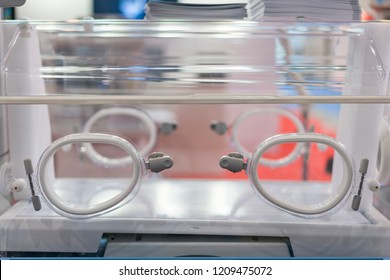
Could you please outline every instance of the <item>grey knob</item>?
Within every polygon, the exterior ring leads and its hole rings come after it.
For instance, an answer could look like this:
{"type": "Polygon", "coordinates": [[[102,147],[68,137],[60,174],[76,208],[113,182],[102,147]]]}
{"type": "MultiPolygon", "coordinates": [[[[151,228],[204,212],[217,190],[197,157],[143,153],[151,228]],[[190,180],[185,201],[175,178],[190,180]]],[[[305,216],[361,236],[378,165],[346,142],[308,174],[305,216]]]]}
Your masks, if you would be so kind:
{"type": "Polygon", "coordinates": [[[148,160],[146,163],[146,167],[152,172],[158,173],[164,170],[169,169],[173,166],[173,160],[167,155],[160,153],[153,153],[149,155],[148,160]]]}
{"type": "Polygon", "coordinates": [[[236,153],[231,153],[229,154],[221,157],[219,163],[221,167],[230,171],[234,173],[239,172],[246,169],[247,165],[247,164],[244,160],[244,158],[242,154],[236,153]]]}

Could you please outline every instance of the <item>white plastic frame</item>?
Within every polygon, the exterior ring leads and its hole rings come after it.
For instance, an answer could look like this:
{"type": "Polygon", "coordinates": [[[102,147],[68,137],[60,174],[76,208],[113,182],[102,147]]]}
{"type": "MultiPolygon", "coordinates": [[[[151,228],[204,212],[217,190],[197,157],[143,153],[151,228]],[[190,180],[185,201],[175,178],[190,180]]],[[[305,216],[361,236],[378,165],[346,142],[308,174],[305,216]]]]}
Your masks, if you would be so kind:
{"type": "MultiPolygon", "coordinates": [[[[289,111],[285,109],[278,107],[266,107],[264,108],[256,108],[245,112],[237,117],[234,122],[232,128],[232,141],[237,150],[244,155],[249,158],[251,156],[251,152],[249,151],[240,143],[238,129],[240,125],[244,120],[253,115],[267,113],[275,113],[283,116],[291,120],[297,129],[297,133],[304,133],[305,129],[302,123],[299,118],[289,111]]],[[[271,167],[278,167],[285,166],[293,162],[301,155],[301,151],[304,144],[298,143],[290,153],[284,157],[278,159],[274,159],[260,158],[260,164],[271,167]]]]}
{"type": "Polygon", "coordinates": [[[354,179],[354,164],[353,160],[347,152],[345,148],[342,144],[330,137],[321,134],[311,133],[284,134],[273,136],[262,142],[254,153],[248,166],[248,169],[251,182],[257,192],[269,202],[277,207],[294,214],[307,217],[308,216],[324,214],[333,209],[341,203],[346,200],[351,193],[354,179]],[[260,182],[259,178],[258,169],[259,161],[264,152],[273,146],[285,143],[290,143],[293,142],[297,142],[304,143],[313,142],[327,145],[333,148],[340,155],[343,162],[343,174],[342,179],[334,194],[324,201],[316,204],[302,206],[284,202],[275,198],[266,191],[260,182]]]}
{"type": "MultiPolygon", "coordinates": [[[[151,118],[146,113],[141,110],[135,108],[127,107],[114,107],[102,109],[97,112],[89,118],[84,127],[83,133],[90,133],[93,126],[97,121],[105,117],[115,115],[124,115],[137,118],[137,119],[141,120],[146,127],[149,133],[149,140],[143,148],[138,151],[141,157],[145,156],[151,152],[156,143],[157,139],[157,128],[155,124],[151,118]]],[[[91,143],[84,143],[83,146],[85,148],[85,152],[88,156],[94,163],[109,167],[118,167],[123,166],[128,164],[132,161],[131,157],[126,156],[121,158],[109,158],[102,155],[96,151],[93,147],[91,143]]]]}
{"type": "Polygon", "coordinates": [[[106,212],[114,209],[127,199],[130,199],[136,195],[134,191],[140,182],[142,173],[142,165],[141,160],[134,146],[123,138],[113,135],[93,133],[81,133],[79,134],[71,134],[54,141],[43,153],[38,163],[37,172],[38,185],[45,200],[52,209],[61,215],[71,218],[86,218],[106,212]],[[89,207],[80,207],[65,201],[60,198],[55,191],[55,190],[47,181],[47,172],[48,162],[52,159],[55,152],[65,145],[74,144],[79,144],[81,143],[100,143],[114,145],[124,150],[132,160],[133,168],[133,176],[130,181],[128,187],[124,189],[121,193],[106,201],[89,207]]]}

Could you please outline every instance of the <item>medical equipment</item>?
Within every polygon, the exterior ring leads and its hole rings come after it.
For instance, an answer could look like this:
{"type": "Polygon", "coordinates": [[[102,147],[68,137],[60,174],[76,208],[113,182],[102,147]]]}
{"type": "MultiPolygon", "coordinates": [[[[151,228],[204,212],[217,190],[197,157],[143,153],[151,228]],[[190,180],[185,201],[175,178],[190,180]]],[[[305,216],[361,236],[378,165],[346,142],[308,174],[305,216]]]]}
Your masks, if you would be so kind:
{"type": "MultiPolygon", "coordinates": [[[[232,130],[231,134],[232,142],[236,149],[241,153],[247,157],[249,157],[250,153],[244,145],[240,143],[239,134],[239,129],[241,124],[248,118],[254,115],[260,114],[275,113],[282,116],[287,118],[292,121],[298,133],[302,133],[306,131],[302,123],[297,116],[285,109],[278,107],[267,107],[265,108],[256,108],[245,112],[238,116],[235,120],[232,126],[231,130],[232,130]]],[[[300,143],[286,156],[278,159],[273,159],[261,158],[260,161],[262,164],[275,167],[289,164],[298,158],[303,147],[300,143]]],[[[217,133],[223,134],[227,129],[221,128],[222,123],[220,123],[214,129],[218,130],[217,133]]],[[[227,128],[226,123],[223,127],[227,128]]]]}
{"type": "MultiPolygon", "coordinates": [[[[140,156],[144,156],[148,154],[153,148],[157,140],[157,128],[155,124],[147,114],[139,110],[132,108],[106,108],[108,109],[103,109],[94,114],[91,118],[89,118],[84,127],[83,132],[86,133],[90,133],[93,126],[99,119],[112,115],[125,115],[137,118],[141,120],[146,127],[149,133],[149,141],[145,145],[139,152],[140,156]]],[[[84,144],[85,149],[85,153],[95,162],[101,164],[105,166],[110,165],[114,166],[123,165],[134,160],[131,156],[126,157],[119,159],[110,159],[98,154],[91,144],[87,143],[89,144],[84,144]]]]}
{"type": "MultiPolygon", "coordinates": [[[[41,193],[54,211],[66,216],[82,218],[86,218],[99,213],[104,212],[114,207],[118,207],[125,202],[131,199],[135,194],[134,190],[139,183],[141,175],[144,169],[149,169],[155,172],[159,172],[165,169],[172,167],[173,163],[169,157],[162,154],[158,156],[151,156],[148,163],[143,164],[134,146],[122,138],[113,135],[86,133],[80,134],[71,134],[57,140],[44,151],[38,163],[38,184],[41,188],[41,193]],[[112,198],[108,200],[86,208],[64,202],[58,195],[53,188],[47,181],[47,166],[50,159],[59,148],[65,145],[73,144],[74,143],[102,143],[116,145],[125,151],[128,156],[125,161],[120,162],[120,165],[125,165],[131,163],[133,168],[133,176],[124,190],[112,198]]],[[[109,160],[99,158],[98,163],[105,163],[109,160]]]]}
{"type": "MultiPolygon", "coordinates": [[[[350,192],[353,181],[354,173],[354,166],[353,161],[346,151],[342,144],[338,143],[333,138],[318,134],[282,134],[270,138],[261,143],[250,159],[249,163],[244,163],[241,165],[247,169],[252,183],[258,193],[268,201],[280,208],[289,211],[298,215],[308,216],[322,214],[341,204],[342,201],[346,199],[349,192],[350,192]],[[274,198],[274,197],[261,185],[257,167],[261,161],[262,155],[270,148],[281,143],[290,143],[288,142],[309,143],[317,143],[331,146],[340,154],[343,160],[343,180],[337,188],[337,191],[330,197],[324,201],[313,205],[307,206],[294,205],[274,198]]],[[[231,166],[231,158],[228,156],[223,156],[220,161],[220,166],[229,170],[231,166]]],[[[233,157],[235,167],[237,162],[236,158],[244,158],[235,156],[233,157]]],[[[238,172],[237,168],[233,168],[232,172],[238,172]]]]}
{"type": "Polygon", "coordinates": [[[381,121],[386,118],[385,103],[390,103],[387,92],[390,57],[386,51],[389,44],[388,23],[236,22],[175,22],[97,21],[89,19],[67,22],[23,21],[1,22],[1,104],[7,108],[7,127],[0,133],[9,141],[9,152],[1,163],[0,194],[13,199],[0,216],[0,250],[4,256],[80,256],[133,257],[220,256],[233,257],[390,257],[390,222],[382,203],[387,203],[386,195],[387,137],[381,121]]]}

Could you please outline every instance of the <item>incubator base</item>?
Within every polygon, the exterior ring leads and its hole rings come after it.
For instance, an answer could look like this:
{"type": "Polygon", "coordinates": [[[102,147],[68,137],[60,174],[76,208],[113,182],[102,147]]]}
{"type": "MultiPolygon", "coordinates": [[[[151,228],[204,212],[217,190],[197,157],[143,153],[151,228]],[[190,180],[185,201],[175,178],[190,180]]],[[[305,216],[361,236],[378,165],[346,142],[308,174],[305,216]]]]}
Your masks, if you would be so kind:
{"type": "MultiPolygon", "coordinates": [[[[29,201],[19,201],[0,217],[1,239],[1,250],[4,256],[55,253],[61,254],[70,253],[84,254],[108,257],[164,257],[189,256],[255,257],[390,257],[390,222],[380,213],[373,208],[370,213],[353,212],[348,201],[344,208],[335,213],[315,219],[302,218],[282,211],[270,205],[257,196],[247,181],[235,180],[166,180],[162,178],[145,180],[135,198],[126,205],[104,215],[85,220],[69,219],[58,215],[44,203],[41,211],[35,212],[29,201]]],[[[100,179],[83,180],[79,179],[57,179],[56,186],[61,196],[69,200],[94,199],[112,190],[95,192],[88,187],[104,181],[100,179]]],[[[299,195],[309,184],[288,182],[288,187],[281,187],[281,182],[273,182],[271,187],[280,191],[281,195],[292,196],[299,195]],[[301,184],[298,189],[294,184],[301,184]]],[[[319,197],[326,195],[327,187],[322,183],[309,182],[311,187],[315,189],[319,197]]]]}

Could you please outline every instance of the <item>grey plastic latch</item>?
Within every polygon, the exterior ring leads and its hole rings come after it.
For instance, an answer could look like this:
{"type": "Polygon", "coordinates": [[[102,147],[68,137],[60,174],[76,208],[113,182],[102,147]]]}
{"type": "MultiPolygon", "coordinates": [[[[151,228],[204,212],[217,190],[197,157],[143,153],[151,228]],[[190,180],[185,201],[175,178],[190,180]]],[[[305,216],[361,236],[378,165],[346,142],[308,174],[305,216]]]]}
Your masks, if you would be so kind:
{"type": "Polygon", "coordinates": [[[352,201],[352,208],[355,212],[356,211],[358,210],[360,206],[361,200],[362,197],[358,195],[354,195],[352,201]]]}
{"type": "Polygon", "coordinates": [[[221,157],[219,163],[221,167],[230,171],[234,173],[239,172],[246,169],[247,167],[247,162],[244,161],[244,157],[242,154],[238,153],[231,153],[229,154],[221,157]]]}
{"type": "Polygon", "coordinates": [[[26,174],[27,174],[30,187],[32,196],[32,204],[35,211],[38,211],[42,208],[39,196],[36,195],[34,189],[33,183],[32,176],[34,170],[33,169],[32,161],[30,159],[26,159],[25,161],[24,159],[24,165],[26,174]]]}
{"type": "Polygon", "coordinates": [[[175,123],[162,123],[160,127],[160,132],[166,135],[170,134],[171,133],[177,129],[177,124],[175,123]]]}
{"type": "Polygon", "coordinates": [[[24,159],[24,163],[25,171],[28,176],[32,175],[34,171],[33,172],[33,168],[32,161],[30,159],[26,159],[25,161],[24,159]]]}
{"type": "Polygon", "coordinates": [[[152,172],[158,173],[164,170],[169,169],[173,166],[173,160],[168,156],[162,153],[161,153],[155,152],[157,153],[153,153],[148,156],[148,160],[145,164],[147,169],[148,169],[152,172]]]}
{"type": "Polygon", "coordinates": [[[363,158],[360,163],[359,172],[361,173],[361,177],[357,194],[353,196],[352,200],[352,204],[351,208],[355,211],[356,211],[359,209],[362,197],[363,181],[364,183],[365,176],[367,173],[369,162],[370,161],[366,158],[363,158]]]}
{"type": "Polygon", "coordinates": [[[220,135],[224,135],[228,129],[228,126],[223,122],[214,121],[210,124],[210,128],[218,134],[220,135]]]}
{"type": "Polygon", "coordinates": [[[366,174],[368,169],[369,160],[366,158],[365,158],[361,160],[359,168],[359,172],[362,174],[366,174]]]}
{"type": "Polygon", "coordinates": [[[35,211],[37,211],[41,210],[42,207],[39,196],[35,195],[31,197],[32,201],[32,204],[35,211]]]}

